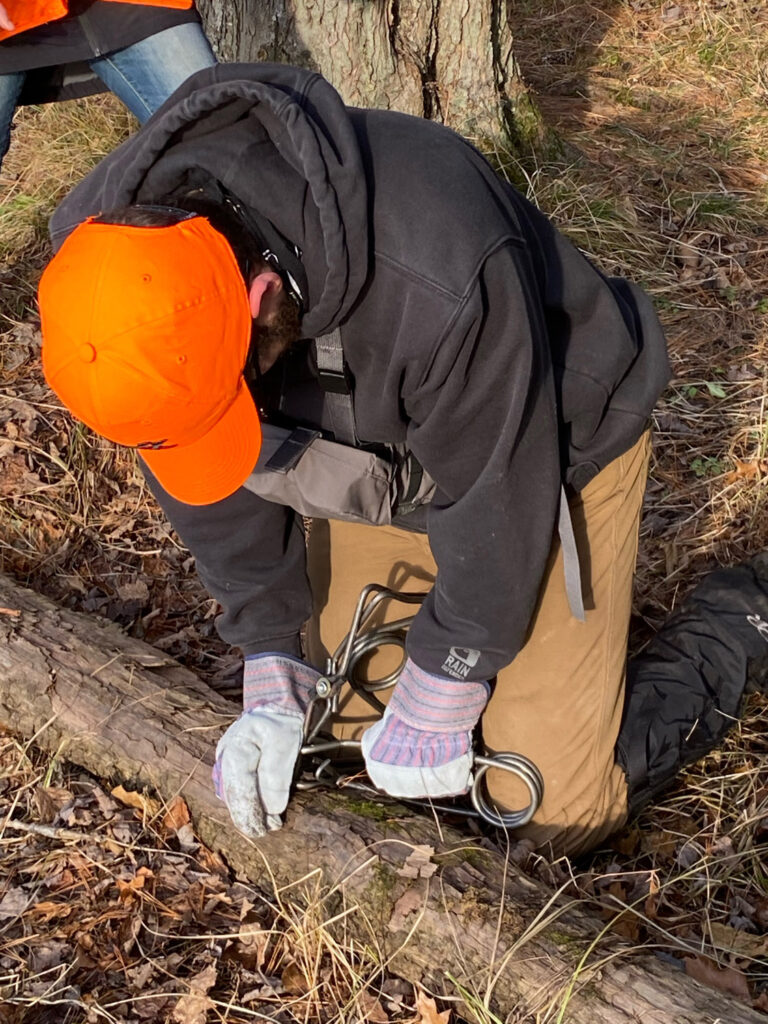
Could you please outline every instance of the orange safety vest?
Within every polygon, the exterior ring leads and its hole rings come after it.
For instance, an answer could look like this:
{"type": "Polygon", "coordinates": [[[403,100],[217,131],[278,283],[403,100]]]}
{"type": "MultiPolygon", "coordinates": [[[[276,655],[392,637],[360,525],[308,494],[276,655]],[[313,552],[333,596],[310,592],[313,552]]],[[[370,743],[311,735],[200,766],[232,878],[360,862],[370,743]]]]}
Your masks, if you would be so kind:
{"type": "MultiPolygon", "coordinates": [[[[20,33],[66,16],[69,12],[69,0],[1,0],[14,26],[12,30],[0,30],[0,42],[20,33]]],[[[103,2],[128,2],[152,6],[180,9],[190,9],[194,0],[103,0],[103,2]]]]}

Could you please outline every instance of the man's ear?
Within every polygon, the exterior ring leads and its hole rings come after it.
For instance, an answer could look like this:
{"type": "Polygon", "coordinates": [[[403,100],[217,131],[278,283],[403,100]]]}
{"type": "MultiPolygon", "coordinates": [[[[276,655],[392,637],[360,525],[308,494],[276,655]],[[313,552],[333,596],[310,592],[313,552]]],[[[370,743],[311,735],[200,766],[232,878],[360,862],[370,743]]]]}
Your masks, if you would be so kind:
{"type": "Polygon", "coordinates": [[[283,290],[283,283],[278,273],[270,271],[263,271],[254,277],[249,287],[249,300],[252,318],[261,326],[268,326],[273,320],[278,310],[283,290]]]}

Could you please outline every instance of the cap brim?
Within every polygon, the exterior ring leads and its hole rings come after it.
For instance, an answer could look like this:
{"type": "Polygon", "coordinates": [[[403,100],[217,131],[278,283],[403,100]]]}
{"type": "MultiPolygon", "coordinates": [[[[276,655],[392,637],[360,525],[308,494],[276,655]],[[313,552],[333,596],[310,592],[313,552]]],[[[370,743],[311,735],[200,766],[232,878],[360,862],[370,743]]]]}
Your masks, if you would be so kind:
{"type": "Polygon", "coordinates": [[[192,505],[206,505],[225,499],[241,487],[255,467],[261,447],[261,429],[257,410],[247,385],[242,381],[235,400],[226,412],[208,433],[192,444],[164,449],[142,449],[139,453],[165,490],[178,501],[192,505]]]}

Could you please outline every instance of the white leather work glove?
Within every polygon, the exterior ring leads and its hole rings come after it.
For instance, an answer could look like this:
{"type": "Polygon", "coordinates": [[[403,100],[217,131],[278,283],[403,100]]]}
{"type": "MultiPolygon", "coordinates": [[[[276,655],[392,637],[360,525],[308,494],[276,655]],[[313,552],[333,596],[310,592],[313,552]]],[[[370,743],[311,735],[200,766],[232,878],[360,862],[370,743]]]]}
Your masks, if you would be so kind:
{"type": "Polygon", "coordinates": [[[245,659],[243,693],[244,711],[223,735],[217,746],[213,777],[216,795],[227,804],[234,825],[249,838],[263,836],[267,830],[281,828],[280,816],[286,808],[296,763],[302,743],[304,715],[321,673],[302,661],[287,655],[272,653],[250,656],[245,659]]]}
{"type": "Polygon", "coordinates": [[[490,688],[486,681],[461,681],[433,675],[419,668],[409,657],[395,686],[383,717],[362,734],[362,749],[368,774],[374,785],[394,797],[411,798],[440,798],[466,793],[473,782],[472,769],[473,761],[472,732],[488,700],[490,688]]]}

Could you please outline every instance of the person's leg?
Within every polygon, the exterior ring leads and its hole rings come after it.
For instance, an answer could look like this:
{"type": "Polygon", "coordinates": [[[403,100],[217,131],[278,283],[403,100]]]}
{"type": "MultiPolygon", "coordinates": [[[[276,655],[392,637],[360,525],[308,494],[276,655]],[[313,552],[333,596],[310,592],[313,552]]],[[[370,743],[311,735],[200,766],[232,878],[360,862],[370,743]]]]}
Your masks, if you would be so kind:
{"type": "MultiPolygon", "coordinates": [[[[514,832],[516,837],[527,837],[556,854],[578,854],[595,846],[624,823],[627,815],[627,789],[624,771],[616,762],[615,748],[622,717],[628,632],[639,523],[650,451],[647,433],[633,448],[608,466],[570,503],[584,580],[586,619],[583,623],[570,616],[559,542],[554,544],[547,575],[527,642],[512,664],[501,672],[482,721],[483,741],[488,752],[511,751],[527,755],[540,768],[544,781],[544,800],[530,824],[514,832]]],[[[486,777],[491,802],[504,809],[518,809],[528,803],[527,790],[509,774],[491,770],[486,777]]]]}
{"type": "MultiPolygon", "coordinates": [[[[577,853],[594,846],[624,822],[627,804],[625,774],[615,761],[615,747],[623,709],[627,639],[639,522],[650,450],[647,434],[628,452],[608,466],[570,504],[585,583],[586,622],[573,619],[566,592],[559,541],[554,542],[548,571],[526,645],[511,665],[500,673],[482,721],[483,742],[487,752],[510,751],[525,754],[536,763],[544,778],[545,798],[532,823],[514,832],[516,838],[527,836],[558,853],[577,853]]],[[[321,668],[326,652],[333,652],[348,631],[358,596],[365,583],[378,582],[399,590],[424,591],[433,584],[436,568],[425,536],[389,528],[334,522],[313,523],[309,544],[309,571],[316,609],[307,635],[309,658],[321,668]]],[[[490,770],[486,777],[491,800],[501,809],[518,809],[528,804],[528,790],[509,773],[490,770]]],[[[332,729],[338,737],[355,738],[377,717],[360,697],[346,693],[341,716],[332,729]]],[[[396,665],[396,654],[390,649],[370,666],[367,678],[380,678],[396,665]]],[[[411,614],[414,607],[391,602],[375,625],[411,614]]]]}
{"type": "Polygon", "coordinates": [[[0,75],[0,166],[10,146],[11,127],[18,100],[26,77],[24,72],[18,72],[0,75]]]}
{"type": "Polygon", "coordinates": [[[110,90],[121,99],[141,123],[145,122],[190,75],[201,69],[216,64],[216,59],[199,23],[189,22],[164,30],[108,56],[92,60],[89,64],[110,90]]]}

